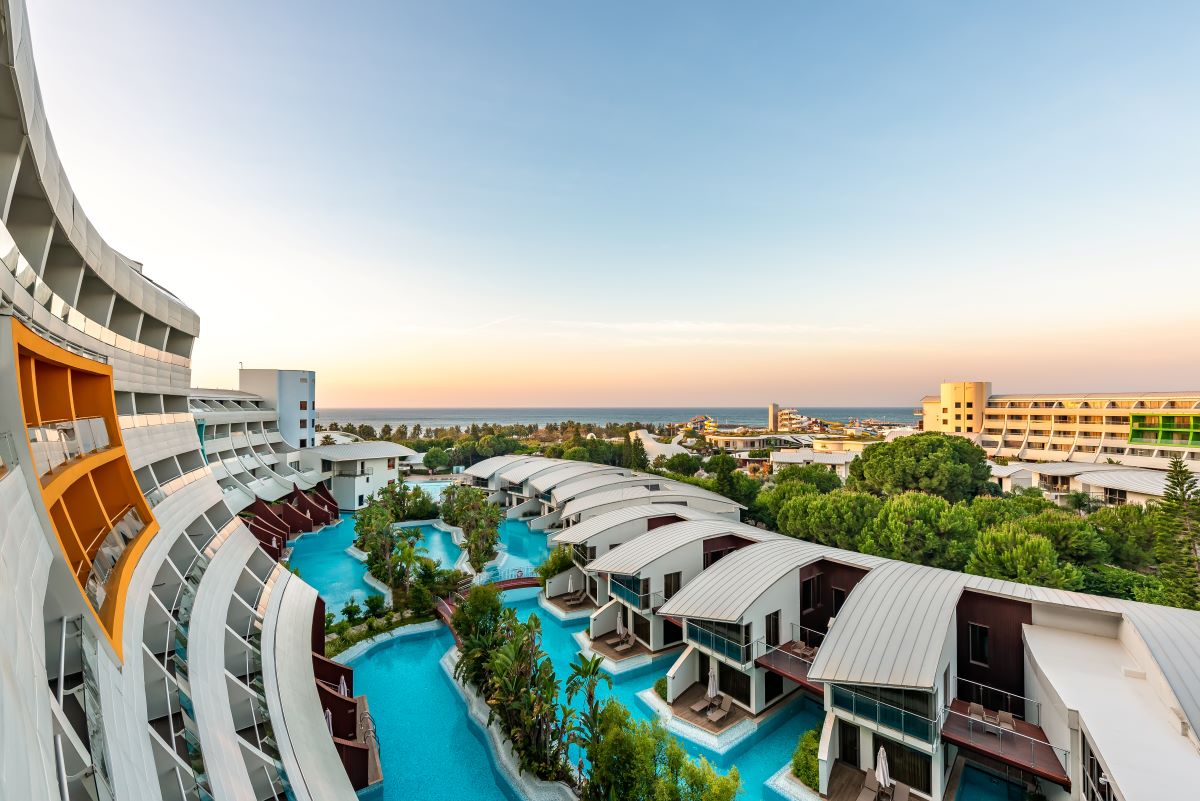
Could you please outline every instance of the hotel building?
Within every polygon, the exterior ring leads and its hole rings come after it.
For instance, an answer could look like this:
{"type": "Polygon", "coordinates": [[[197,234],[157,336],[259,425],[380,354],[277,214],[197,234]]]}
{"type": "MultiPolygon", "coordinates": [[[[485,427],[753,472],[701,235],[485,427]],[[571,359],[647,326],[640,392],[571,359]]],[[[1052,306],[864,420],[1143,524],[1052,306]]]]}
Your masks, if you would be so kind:
{"type": "Polygon", "coordinates": [[[50,133],[39,90],[25,9],[19,0],[0,2],[0,54],[6,68],[0,82],[0,394],[0,641],[0,795],[7,799],[175,801],[210,799],[354,799],[355,790],[379,779],[378,761],[364,701],[353,696],[353,673],[323,658],[324,610],[316,591],[278,564],[234,509],[254,502],[288,461],[267,426],[275,417],[252,400],[227,396],[203,413],[216,433],[242,425],[246,440],[229,444],[244,469],[228,470],[222,446],[198,436],[189,365],[200,319],[180,299],[148,278],[140,265],[117,252],[97,233],[73,193],[50,133]],[[251,491],[230,493],[225,476],[251,491]]]}
{"type": "Polygon", "coordinates": [[[1126,466],[1165,469],[1173,456],[1179,456],[1190,462],[1200,462],[1200,392],[1178,392],[994,395],[990,381],[960,381],[942,383],[939,394],[927,396],[922,400],[923,430],[960,434],[979,444],[990,455],[1030,461],[1064,461],[1098,463],[1117,461],[1126,466]]]}
{"type": "Polygon", "coordinates": [[[667,698],[660,710],[671,731],[714,747],[788,711],[804,695],[825,709],[820,728],[820,793],[837,801],[855,798],[881,747],[887,752],[893,778],[910,786],[914,797],[938,800],[952,797],[968,766],[1038,786],[1050,800],[1151,801],[1188,794],[1200,765],[1200,613],[1014,583],[904,563],[800,541],[677,504],[651,502],[605,512],[552,534],[552,541],[572,548],[574,566],[546,583],[545,602],[588,611],[590,627],[578,637],[617,673],[626,659],[639,667],[657,654],[676,654],[667,672],[667,698]],[[704,700],[710,668],[717,674],[720,693],[731,701],[729,712],[716,725],[694,711],[704,700]],[[613,647],[618,618],[633,639],[619,651],[613,647]],[[586,588],[586,602],[563,604],[570,585],[586,588]]]}

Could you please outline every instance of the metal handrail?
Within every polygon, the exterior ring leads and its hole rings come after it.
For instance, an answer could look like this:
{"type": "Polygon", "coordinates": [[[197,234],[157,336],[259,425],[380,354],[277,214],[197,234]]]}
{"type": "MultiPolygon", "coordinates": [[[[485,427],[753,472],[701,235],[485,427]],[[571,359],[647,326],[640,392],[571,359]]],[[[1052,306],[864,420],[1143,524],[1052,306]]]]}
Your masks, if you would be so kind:
{"type": "Polygon", "coordinates": [[[936,719],[931,719],[921,714],[900,708],[883,701],[863,695],[843,685],[835,684],[832,687],[832,702],[834,706],[882,726],[888,727],[904,736],[908,736],[926,743],[931,743],[939,732],[943,714],[936,719]]]}
{"type": "Polygon", "coordinates": [[[958,684],[958,698],[965,701],[977,703],[989,710],[1004,711],[1033,725],[1040,725],[1040,702],[1030,698],[958,676],[957,680],[958,684]]]}
{"type": "Polygon", "coordinates": [[[695,645],[707,649],[717,655],[736,662],[744,668],[754,662],[753,647],[753,642],[741,644],[706,629],[694,621],[688,619],[685,634],[687,640],[695,645]],[[693,636],[693,631],[698,632],[698,636],[693,636]]]}
{"type": "MultiPolygon", "coordinates": [[[[1021,759],[1025,764],[1036,767],[1047,765],[1044,751],[1041,762],[1038,761],[1038,752],[1043,748],[1051,750],[1057,763],[1057,767],[1065,771],[1069,770],[1069,749],[1058,747],[1049,742],[1024,735],[1012,729],[1004,728],[995,723],[979,720],[945,707],[943,711],[943,719],[948,720],[951,716],[966,723],[969,741],[973,743],[985,743],[990,746],[998,744],[1001,754],[1016,759],[1021,759]]],[[[990,748],[986,750],[995,753],[994,749],[990,748]]]]}

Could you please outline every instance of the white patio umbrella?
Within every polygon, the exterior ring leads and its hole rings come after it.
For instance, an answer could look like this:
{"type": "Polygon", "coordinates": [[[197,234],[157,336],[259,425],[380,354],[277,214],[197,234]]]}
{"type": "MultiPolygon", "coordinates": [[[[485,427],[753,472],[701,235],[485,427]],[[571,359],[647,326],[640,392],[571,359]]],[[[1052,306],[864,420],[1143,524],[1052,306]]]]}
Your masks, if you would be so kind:
{"type": "Polygon", "coordinates": [[[619,611],[617,616],[616,631],[618,637],[623,638],[626,636],[626,630],[624,622],[624,616],[619,611]]]}
{"type": "Polygon", "coordinates": [[[571,573],[568,580],[568,594],[572,594],[575,590],[574,585],[574,577],[571,573]]]}
{"type": "Polygon", "coordinates": [[[333,736],[333,719],[332,714],[329,708],[325,708],[324,715],[328,730],[330,735],[333,736]]]}
{"type": "Polygon", "coordinates": [[[886,750],[881,746],[877,755],[876,760],[875,776],[881,788],[886,788],[891,786],[891,781],[886,750]]]}
{"type": "Polygon", "coordinates": [[[710,659],[710,666],[708,676],[708,680],[706,697],[711,700],[719,694],[719,685],[717,668],[714,661],[710,659]]]}
{"type": "Polygon", "coordinates": [[[344,696],[348,696],[348,692],[349,692],[346,680],[344,674],[339,676],[339,693],[344,696]]]}

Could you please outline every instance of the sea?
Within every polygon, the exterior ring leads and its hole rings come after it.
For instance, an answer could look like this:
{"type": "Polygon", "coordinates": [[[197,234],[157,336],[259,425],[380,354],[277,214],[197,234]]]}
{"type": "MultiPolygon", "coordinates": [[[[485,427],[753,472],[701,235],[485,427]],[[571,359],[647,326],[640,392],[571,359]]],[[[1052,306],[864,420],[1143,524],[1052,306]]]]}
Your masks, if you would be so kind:
{"type": "MultiPolygon", "coordinates": [[[[472,424],[529,425],[570,421],[600,425],[612,423],[638,422],[657,425],[684,422],[700,414],[710,415],[723,427],[765,427],[767,423],[767,407],[695,407],[529,407],[361,408],[319,408],[318,417],[322,424],[334,422],[372,425],[378,428],[384,424],[430,427],[468,427],[472,424]]],[[[780,407],[797,409],[801,413],[821,420],[847,422],[852,419],[873,419],[886,422],[908,424],[916,421],[912,407],[780,407]]]]}

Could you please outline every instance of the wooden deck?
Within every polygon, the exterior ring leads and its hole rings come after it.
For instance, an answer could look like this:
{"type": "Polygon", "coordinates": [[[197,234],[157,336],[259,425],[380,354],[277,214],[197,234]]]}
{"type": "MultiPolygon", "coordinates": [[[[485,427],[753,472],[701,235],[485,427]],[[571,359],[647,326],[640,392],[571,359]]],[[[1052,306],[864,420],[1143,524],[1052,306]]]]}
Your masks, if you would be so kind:
{"type": "Polygon", "coordinates": [[[697,682],[690,687],[670,705],[675,717],[698,726],[711,733],[720,733],[736,723],[749,717],[749,713],[735,704],[731,705],[729,712],[724,719],[717,723],[710,721],[704,713],[691,712],[690,706],[704,698],[707,688],[704,683],[697,682]]]}
{"type": "Polygon", "coordinates": [[[593,611],[598,608],[596,603],[589,597],[585,595],[582,602],[574,605],[568,604],[564,601],[565,594],[546,598],[547,602],[562,612],[569,613],[585,610],[593,611]]]}
{"type": "Polygon", "coordinates": [[[615,647],[607,644],[608,640],[617,638],[615,632],[610,632],[590,641],[589,646],[595,653],[603,656],[615,662],[619,662],[635,656],[652,654],[651,650],[635,639],[632,640],[633,646],[626,650],[618,652],[615,647]]]}
{"type": "Polygon", "coordinates": [[[831,801],[857,801],[864,784],[866,772],[856,768],[846,762],[837,759],[833,765],[830,776],[827,798],[831,801]]]}
{"type": "Polygon", "coordinates": [[[1070,778],[1063,767],[1056,752],[1050,745],[1041,727],[1019,720],[1015,721],[1015,733],[1001,729],[996,725],[968,718],[969,703],[955,698],[951,704],[951,714],[947,715],[941,731],[942,740],[995,759],[1003,763],[1026,771],[1070,790],[1070,778]]]}
{"type": "Polygon", "coordinates": [[[804,644],[792,641],[783,644],[777,649],[771,651],[755,660],[756,665],[773,672],[796,683],[809,692],[823,697],[824,693],[823,683],[808,680],[808,672],[811,662],[800,656],[800,649],[804,644]]]}

